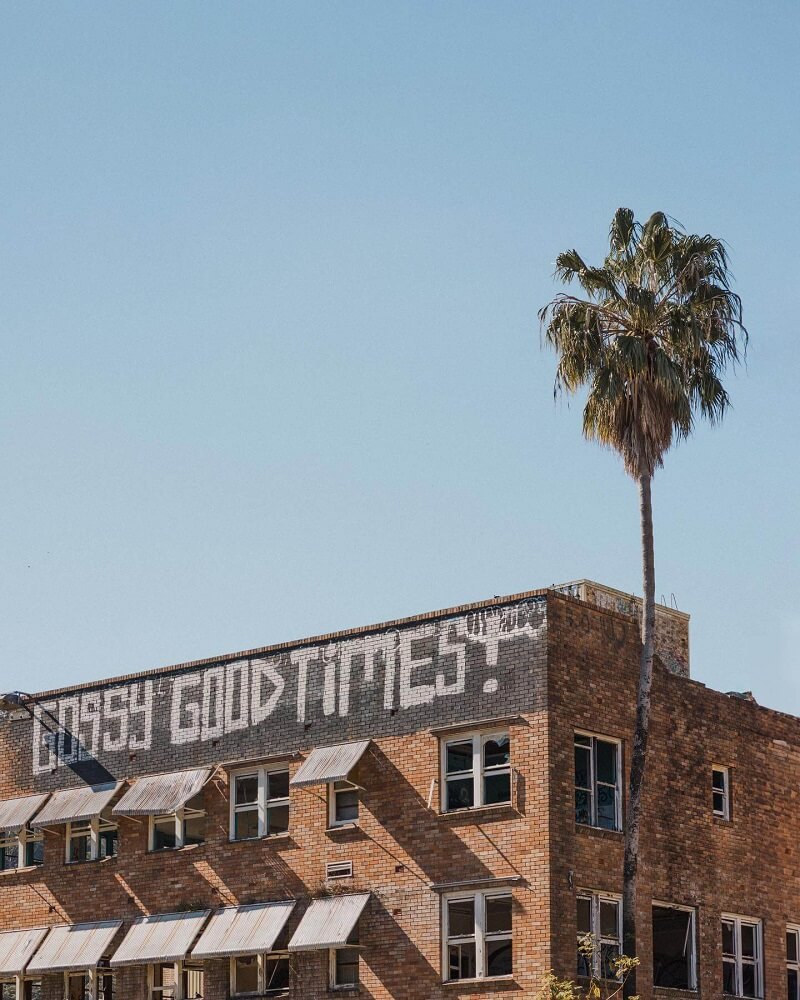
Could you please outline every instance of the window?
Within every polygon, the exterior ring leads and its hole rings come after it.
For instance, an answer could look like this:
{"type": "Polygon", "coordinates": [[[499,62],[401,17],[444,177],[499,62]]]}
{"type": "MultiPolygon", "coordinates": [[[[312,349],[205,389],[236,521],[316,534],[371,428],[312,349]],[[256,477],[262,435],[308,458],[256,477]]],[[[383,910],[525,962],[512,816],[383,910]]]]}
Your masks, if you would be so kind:
{"type": "Polygon", "coordinates": [[[330,950],[330,984],[333,989],[353,988],[359,984],[359,949],[354,947],[344,947],[330,950]]]}
{"type": "Polygon", "coordinates": [[[750,998],[759,998],[763,996],[762,989],[763,977],[761,951],[761,926],[760,921],[733,915],[722,915],[723,991],[726,995],[750,998]]]}
{"type": "Polygon", "coordinates": [[[345,780],[329,783],[328,790],[329,814],[329,827],[358,823],[359,815],[359,787],[345,780]]]}
{"type": "Polygon", "coordinates": [[[236,996],[246,996],[251,994],[266,995],[276,995],[288,992],[290,984],[290,973],[289,958],[287,954],[276,953],[259,955],[239,956],[231,960],[231,995],[236,996]]]}
{"type": "Polygon", "coordinates": [[[620,742],[589,734],[576,732],[574,752],[575,764],[575,807],[576,823],[616,831],[621,830],[621,791],[620,742]]]}
{"type": "Polygon", "coordinates": [[[448,981],[510,976],[512,972],[512,895],[506,892],[479,892],[475,893],[448,895],[444,900],[444,927],[443,931],[445,976],[448,981]]]}
{"type": "Polygon", "coordinates": [[[113,975],[108,972],[98,972],[94,970],[88,970],[83,972],[65,974],[65,994],[66,1000],[113,1000],[114,995],[113,988],[113,975]]]}
{"type": "Polygon", "coordinates": [[[150,817],[150,850],[155,851],[179,848],[190,845],[203,843],[205,839],[205,812],[203,808],[202,792],[174,813],[150,817]]]}
{"type": "Polygon", "coordinates": [[[42,985],[41,980],[23,980],[23,1000],[42,1000],[42,985]]]}
{"type": "Polygon", "coordinates": [[[149,966],[150,990],[150,1000],[198,1000],[202,1000],[204,993],[204,978],[202,966],[196,963],[177,962],[153,965],[149,966]]]}
{"type": "Polygon", "coordinates": [[[0,871],[39,866],[43,864],[44,838],[43,832],[30,830],[27,826],[16,830],[0,831],[0,871]]]}
{"type": "Polygon", "coordinates": [[[0,981],[0,1000],[16,1000],[16,982],[13,980],[4,980],[0,981]]]}
{"type": "Polygon", "coordinates": [[[787,983],[787,992],[788,1000],[800,1000],[800,927],[791,926],[787,928],[786,937],[787,983]]]}
{"type": "Polygon", "coordinates": [[[713,815],[725,820],[730,820],[730,776],[728,767],[714,766],[712,770],[712,803],[713,815]]]}
{"type": "Polygon", "coordinates": [[[473,734],[442,742],[442,770],[444,775],[442,801],[442,811],[450,811],[510,803],[511,795],[510,740],[508,733],[490,734],[473,734]]]}
{"type": "Polygon", "coordinates": [[[244,840],[285,833],[289,826],[289,773],[287,769],[273,769],[261,768],[250,771],[232,773],[231,816],[230,840],[244,840]]]}
{"type": "Polygon", "coordinates": [[[326,880],[332,880],[353,878],[353,865],[352,861],[344,861],[342,862],[332,862],[326,863],[325,872],[325,876],[326,880]]]}
{"type": "Polygon", "coordinates": [[[586,978],[611,979],[618,978],[615,961],[621,956],[622,920],[621,898],[614,895],[582,890],[577,896],[577,929],[578,933],[577,974],[586,978]]]}
{"type": "Polygon", "coordinates": [[[110,814],[105,813],[86,821],[67,824],[66,839],[66,863],[95,860],[116,856],[118,851],[118,825],[110,819],[110,814]]]}
{"type": "Polygon", "coordinates": [[[657,986],[691,990],[696,989],[695,911],[691,908],[662,904],[654,904],[652,910],[653,950],[653,984],[657,986]]]}

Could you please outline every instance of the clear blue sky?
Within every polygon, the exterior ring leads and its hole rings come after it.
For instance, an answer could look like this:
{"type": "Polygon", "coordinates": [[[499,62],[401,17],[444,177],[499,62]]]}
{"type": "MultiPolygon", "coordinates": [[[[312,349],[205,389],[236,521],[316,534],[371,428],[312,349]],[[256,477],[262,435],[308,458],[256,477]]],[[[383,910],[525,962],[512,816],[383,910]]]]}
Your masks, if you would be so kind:
{"type": "Polygon", "coordinates": [[[424,2],[46,3],[24,0],[0,10],[2,557],[0,687],[40,689],[308,635],[586,576],[632,592],[641,589],[637,498],[617,459],[580,438],[580,406],[553,405],[554,358],[541,350],[536,312],[556,291],[551,272],[557,251],[573,246],[597,258],[615,207],[667,211],[689,228],[727,239],[752,338],[748,369],[729,382],[734,407],[725,423],[675,450],[655,482],[657,591],[692,613],[693,676],[722,690],[752,688],[760,702],[800,714],[800,599],[797,309],[800,151],[800,10],[795,2],[557,3],[424,2]]]}

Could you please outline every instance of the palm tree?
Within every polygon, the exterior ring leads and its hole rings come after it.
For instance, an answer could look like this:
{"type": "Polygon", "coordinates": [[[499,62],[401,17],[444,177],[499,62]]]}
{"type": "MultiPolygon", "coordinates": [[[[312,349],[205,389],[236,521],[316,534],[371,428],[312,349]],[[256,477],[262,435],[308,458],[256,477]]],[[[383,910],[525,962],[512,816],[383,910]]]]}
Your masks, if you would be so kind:
{"type": "MultiPolygon", "coordinates": [[[[642,795],[647,757],[655,629],[655,589],[651,483],[672,443],[690,436],[697,414],[715,424],[723,417],[730,400],[720,378],[728,363],[735,364],[746,350],[748,335],[742,323],[741,299],[731,290],[731,276],[724,244],[714,237],[689,234],[663,213],[655,213],[643,224],[637,222],[631,210],[619,208],[610,224],[609,251],[601,267],[589,266],[574,249],[558,256],[554,276],[566,284],[577,284],[580,295],[561,293],[539,312],[545,339],[558,353],[556,392],[588,390],[583,416],[583,434],[620,454],[626,471],[639,485],[644,602],[641,623],[641,647],[635,730],[632,749],[623,874],[623,950],[626,955],[636,955],[636,896],[642,795]]],[[[636,991],[635,970],[625,983],[626,998],[636,991]]]]}

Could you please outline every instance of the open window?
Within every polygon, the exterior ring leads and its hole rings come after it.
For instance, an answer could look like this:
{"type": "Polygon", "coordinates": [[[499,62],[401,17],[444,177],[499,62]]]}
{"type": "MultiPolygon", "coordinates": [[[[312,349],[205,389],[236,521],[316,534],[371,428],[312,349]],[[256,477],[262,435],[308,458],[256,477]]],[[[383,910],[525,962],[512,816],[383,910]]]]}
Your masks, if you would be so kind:
{"type": "Polygon", "coordinates": [[[512,895],[507,891],[492,891],[482,892],[459,892],[446,895],[443,899],[443,915],[444,975],[445,981],[469,980],[510,976],[513,972],[512,895]]]}
{"type": "Polygon", "coordinates": [[[621,830],[622,824],[621,795],[621,745],[619,741],[588,733],[576,732],[574,738],[575,819],[577,824],[615,831],[621,830]]]}
{"type": "Polygon", "coordinates": [[[581,890],[576,897],[577,935],[577,974],[581,977],[613,980],[618,978],[616,963],[621,955],[622,927],[622,902],[620,896],[589,890],[581,890]]]}
{"type": "Polygon", "coordinates": [[[441,760],[442,782],[442,811],[448,812],[485,806],[507,804],[511,802],[511,768],[510,755],[511,749],[509,732],[505,731],[492,733],[479,732],[456,736],[442,740],[441,760]]]}
{"type": "Polygon", "coordinates": [[[36,867],[42,865],[44,860],[44,838],[42,833],[26,826],[15,830],[0,830],[0,871],[36,867]]]}
{"type": "Polygon", "coordinates": [[[150,822],[149,851],[156,851],[180,848],[191,845],[202,844],[205,839],[205,811],[203,807],[203,797],[201,793],[173,812],[152,816],[150,822]]]}
{"type": "Polygon", "coordinates": [[[289,953],[322,949],[328,951],[329,971],[329,988],[339,990],[354,989],[359,983],[360,918],[369,900],[369,893],[320,898],[313,900],[289,943],[289,953]]]}
{"type": "Polygon", "coordinates": [[[65,974],[65,994],[66,1000],[114,1000],[114,981],[113,974],[108,971],[94,971],[69,972],[65,974]]]}
{"type": "Polygon", "coordinates": [[[277,996],[288,993],[290,986],[290,961],[287,953],[271,953],[266,954],[239,956],[231,959],[231,997],[243,997],[251,995],[266,996],[277,996]]]}
{"type": "Polygon", "coordinates": [[[653,955],[653,985],[662,987],[689,990],[696,990],[696,947],[695,912],[694,908],[658,903],[654,903],[652,909],[653,955]]]}
{"type": "Polygon", "coordinates": [[[289,790],[289,772],[286,766],[278,767],[263,767],[231,771],[231,806],[230,837],[232,841],[254,839],[288,832],[290,803],[289,790]]]}
{"type": "Polygon", "coordinates": [[[761,998],[763,994],[763,967],[761,921],[755,919],[736,915],[722,914],[723,991],[726,995],[749,998],[761,998]]]}
{"type": "Polygon", "coordinates": [[[42,983],[40,979],[24,978],[20,977],[19,982],[19,993],[17,989],[17,979],[0,978],[0,1000],[42,1000],[42,983]]]}
{"type": "Polygon", "coordinates": [[[202,791],[211,774],[212,768],[207,767],[160,775],[148,776],[138,779],[113,808],[113,816],[147,816],[149,820],[149,851],[156,851],[181,848],[186,846],[203,843],[205,839],[205,814],[202,791]]]}
{"type": "Polygon", "coordinates": [[[731,820],[730,770],[726,767],[715,764],[712,768],[712,811],[714,816],[723,820],[731,820]]]}
{"type": "Polygon", "coordinates": [[[67,925],[60,925],[52,928],[28,965],[28,971],[40,974],[62,973],[66,1000],[114,1000],[114,979],[108,964],[113,942],[122,927],[122,920],[108,920],[67,925]]]}
{"type": "Polygon", "coordinates": [[[357,824],[359,820],[361,789],[351,780],[351,776],[370,744],[370,740],[317,748],[311,751],[290,782],[292,788],[305,788],[323,785],[327,786],[327,818],[329,827],[338,827],[357,824]]]}

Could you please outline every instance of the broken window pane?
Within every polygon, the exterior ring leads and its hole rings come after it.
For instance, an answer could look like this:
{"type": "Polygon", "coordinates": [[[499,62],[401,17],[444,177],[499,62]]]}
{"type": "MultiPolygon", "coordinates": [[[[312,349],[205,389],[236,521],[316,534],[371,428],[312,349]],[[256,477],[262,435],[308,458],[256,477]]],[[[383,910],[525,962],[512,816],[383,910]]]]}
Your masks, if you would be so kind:
{"type": "Polygon", "coordinates": [[[237,805],[250,804],[255,804],[258,800],[258,774],[237,776],[235,787],[235,800],[237,805]]]}
{"type": "Polygon", "coordinates": [[[474,783],[472,777],[466,778],[447,779],[447,809],[452,810],[472,807],[474,804],[474,783]]]}
{"type": "Polygon", "coordinates": [[[742,964],[742,997],[753,998],[757,997],[756,988],[756,981],[755,966],[748,964],[742,964]]]}
{"type": "Polygon", "coordinates": [[[512,974],[512,941],[507,939],[498,941],[490,940],[486,942],[486,950],[487,976],[506,976],[512,974]]]}
{"type": "Polygon", "coordinates": [[[693,946],[691,935],[691,912],[671,908],[654,906],[652,913],[653,943],[653,985],[658,986],[685,989],[691,989],[691,958],[693,946]]]}
{"type": "Polygon", "coordinates": [[[265,968],[265,985],[267,992],[288,990],[290,983],[290,969],[288,956],[267,956],[265,968]]]}
{"type": "Polygon", "coordinates": [[[604,937],[616,937],[618,934],[618,905],[614,902],[601,900],[600,905],[600,934],[604,937]]]}
{"type": "Polygon", "coordinates": [[[584,790],[576,790],[575,795],[575,813],[576,823],[586,825],[591,825],[591,802],[589,792],[584,790]]]}
{"type": "Polygon", "coordinates": [[[722,946],[724,955],[734,957],[736,953],[735,944],[735,928],[732,922],[725,920],[722,923],[722,946]]]}
{"type": "Polygon", "coordinates": [[[605,785],[598,785],[597,790],[597,826],[605,829],[614,830],[617,828],[616,801],[616,789],[605,785]]]}
{"type": "Polygon", "coordinates": [[[449,978],[454,980],[465,979],[472,979],[477,977],[476,955],[476,947],[474,942],[468,942],[457,944],[450,944],[448,948],[449,964],[449,978]]]}
{"type": "Polygon", "coordinates": [[[259,982],[259,969],[257,956],[254,955],[250,956],[242,956],[235,959],[235,968],[234,983],[236,993],[257,993],[260,987],[259,982]]]}
{"type": "Polygon", "coordinates": [[[484,747],[484,767],[488,768],[508,765],[510,761],[510,741],[508,736],[486,740],[484,747]]]}
{"type": "Polygon", "coordinates": [[[359,980],[359,954],[357,949],[347,948],[336,949],[335,961],[336,963],[335,978],[335,986],[344,986],[357,985],[359,980]]]}

